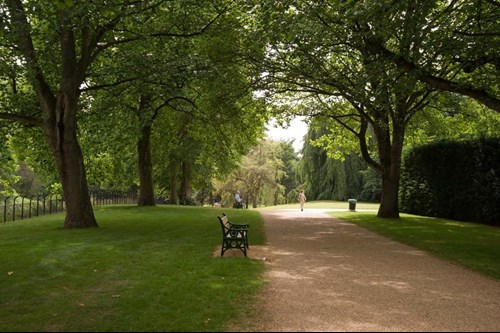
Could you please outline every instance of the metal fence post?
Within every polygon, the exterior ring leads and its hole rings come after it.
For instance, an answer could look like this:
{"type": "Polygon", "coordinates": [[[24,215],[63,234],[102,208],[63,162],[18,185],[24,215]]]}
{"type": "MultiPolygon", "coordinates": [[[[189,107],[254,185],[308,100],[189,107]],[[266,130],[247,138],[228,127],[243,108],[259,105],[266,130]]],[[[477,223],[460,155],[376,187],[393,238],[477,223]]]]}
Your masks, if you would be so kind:
{"type": "Polygon", "coordinates": [[[16,213],[16,208],[15,210],[16,203],[16,199],[20,196],[15,196],[13,200],[13,207],[12,209],[13,213],[13,217],[12,221],[15,221],[16,213]]]}
{"type": "Polygon", "coordinates": [[[6,197],[4,201],[4,211],[3,215],[4,214],[3,219],[4,221],[2,222],[6,223],[7,219],[7,203],[10,197],[6,197]]]}
{"type": "Polygon", "coordinates": [[[31,218],[32,216],[32,202],[34,195],[32,195],[31,197],[30,195],[29,208],[29,214],[28,218],[31,218]]]}
{"type": "Polygon", "coordinates": [[[36,216],[39,216],[39,207],[40,199],[41,195],[38,195],[37,197],[36,212],[36,216]]]}
{"type": "Polygon", "coordinates": [[[24,218],[24,201],[25,199],[23,195],[21,202],[21,220],[25,219],[24,218]]]}
{"type": "Polygon", "coordinates": [[[47,195],[44,195],[43,198],[43,213],[45,216],[46,210],[46,199],[47,195]]]}
{"type": "Polygon", "coordinates": [[[52,214],[52,209],[53,195],[52,193],[49,197],[49,214],[52,214]]]}

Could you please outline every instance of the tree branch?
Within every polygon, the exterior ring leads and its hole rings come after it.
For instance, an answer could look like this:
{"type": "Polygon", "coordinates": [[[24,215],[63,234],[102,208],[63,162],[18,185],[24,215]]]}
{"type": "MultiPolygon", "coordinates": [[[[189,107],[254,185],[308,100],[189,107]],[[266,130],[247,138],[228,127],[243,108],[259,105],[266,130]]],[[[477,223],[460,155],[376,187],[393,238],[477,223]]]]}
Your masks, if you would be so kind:
{"type": "Polygon", "coordinates": [[[413,63],[387,49],[382,45],[373,41],[368,41],[369,45],[374,49],[378,51],[378,53],[394,62],[398,68],[416,77],[420,81],[436,89],[456,93],[470,97],[482,104],[495,111],[500,113],[500,100],[494,96],[483,90],[470,87],[465,87],[458,83],[439,77],[434,76],[424,71],[413,63]]]}
{"type": "Polygon", "coordinates": [[[6,2],[11,15],[13,30],[19,38],[18,38],[20,49],[29,66],[33,69],[35,82],[35,89],[39,98],[45,105],[44,109],[51,110],[56,101],[55,97],[50,87],[45,80],[41,69],[39,65],[34,46],[30,33],[30,26],[26,17],[23,5],[22,0],[7,0],[6,2]]]}
{"type": "Polygon", "coordinates": [[[15,121],[31,126],[41,126],[42,124],[42,119],[36,117],[23,115],[7,113],[6,112],[2,112],[1,114],[0,112],[0,119],[15,121]]]}

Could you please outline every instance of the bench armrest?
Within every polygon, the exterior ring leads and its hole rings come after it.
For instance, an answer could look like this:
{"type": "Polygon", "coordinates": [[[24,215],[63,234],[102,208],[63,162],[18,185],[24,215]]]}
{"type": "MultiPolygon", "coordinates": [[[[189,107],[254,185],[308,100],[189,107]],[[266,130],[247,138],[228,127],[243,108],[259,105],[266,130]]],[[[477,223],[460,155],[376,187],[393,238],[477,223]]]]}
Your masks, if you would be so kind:
{"type": "Polygon", "coordinates": [[[246,229],[226,229],[225,236],[226,237],[241,238],[245,238],[247,235],[248,230],[246,229]]]}
{"type": "Polygon", "coordinates": [[[250,225],[246,224],[235,224],[228,221],[228,224],[230,228],[237,229],[248,229],[250,225]]]}

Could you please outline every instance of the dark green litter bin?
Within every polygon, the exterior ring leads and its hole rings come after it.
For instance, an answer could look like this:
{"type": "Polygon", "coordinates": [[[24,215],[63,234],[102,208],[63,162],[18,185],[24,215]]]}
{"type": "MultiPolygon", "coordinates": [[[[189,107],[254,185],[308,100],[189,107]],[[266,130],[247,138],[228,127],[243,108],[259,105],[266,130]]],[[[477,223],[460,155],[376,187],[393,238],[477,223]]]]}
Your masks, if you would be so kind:
{"type": "Polygon", "coordinates": [[[355,199],[348,199],[349,205],[349,209],[350,211],[354,211],[356,210],[356,206],[357,200],[355,199]]]}

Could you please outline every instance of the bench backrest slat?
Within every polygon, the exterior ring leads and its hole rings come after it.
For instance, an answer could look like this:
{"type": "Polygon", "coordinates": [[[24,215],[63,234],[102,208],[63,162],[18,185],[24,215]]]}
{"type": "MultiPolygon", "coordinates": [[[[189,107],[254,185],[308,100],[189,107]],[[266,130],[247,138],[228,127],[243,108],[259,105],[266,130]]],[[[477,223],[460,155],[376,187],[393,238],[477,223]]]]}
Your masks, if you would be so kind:
{"type": "Polygon", "coordinates": [[[219,217],[219,219],[220,221],[225,228],[230,228],[229,220],[228,219],[226,215],[225,215],[221,217],[219,217]]]}
{"type": "Polygon", "coordinates": [[[220,222],[222,229],[223,233],[225,233],[230,229],[230,225],[227,216],[223,216],[223,217],[218,216],[218,218],[220,222]]]}

